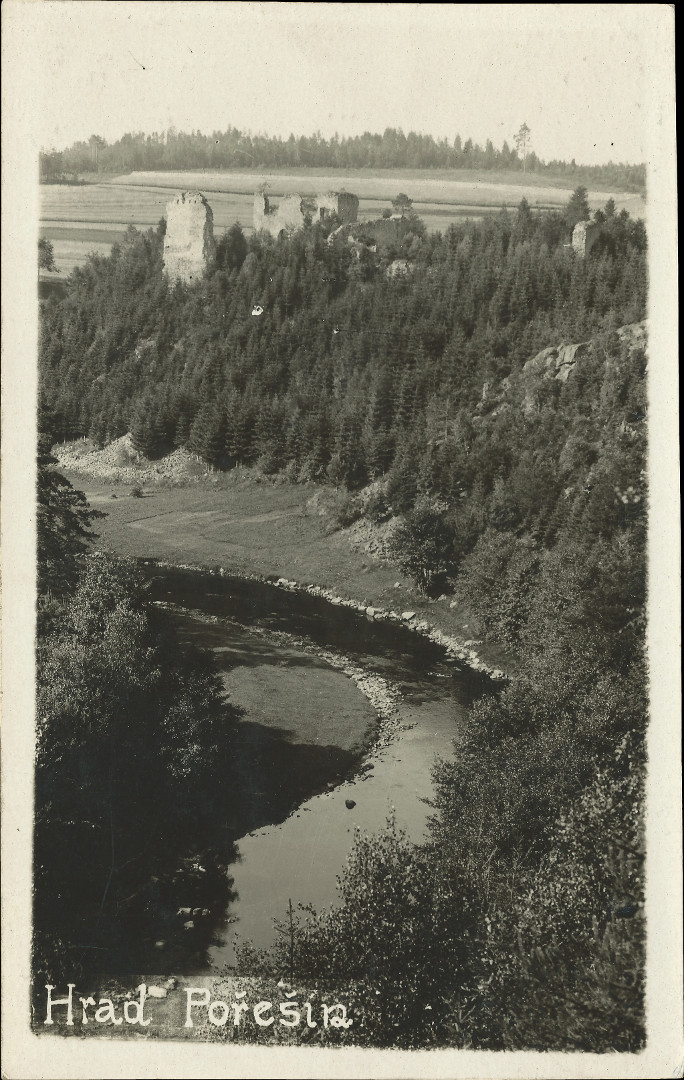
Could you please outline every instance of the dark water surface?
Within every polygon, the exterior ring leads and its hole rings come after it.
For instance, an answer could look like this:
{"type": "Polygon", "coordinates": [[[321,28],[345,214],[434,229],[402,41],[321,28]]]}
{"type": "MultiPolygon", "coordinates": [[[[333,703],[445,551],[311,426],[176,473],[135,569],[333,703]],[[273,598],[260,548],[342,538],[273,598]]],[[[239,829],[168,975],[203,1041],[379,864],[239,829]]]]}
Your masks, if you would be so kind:
{"type": "Polygon", "coordinates": [[[258,776],[247,766],[245,834],[237,842],[237,859],[230,867],[233,898],[217,929],[217,942],[202,960],[189,962],[188,975],[234,965],[236,938],[263,947],[273,943],[273,918],[284,919],[289,900],[322,908],[337,902],[336,881],[351,847],[355,828],[372,833],[383,827],[390,812],[412,840],[423,839],[430,810],[426,802],[432,792],[431,769],[435,756],[452,757],[465,707],[491,685],[486,678],[447,658],[444,648],[397,624],[370,620],[356,612],[302,592],[289,592],[265,583],[146,564],[152,579],[152,598],[202,615],[184,615],[177,620],[181,636],[214,650],[233,701],[248,705],[243,723],[246,742],[260,761],[258,776]],[[269,632],[285,633],[344,655],[369,674],[381,676],[400,691],[399,726],[392,742],[362,759],[355,747],[335,745],[335,711],[345,709],[345,731],[356,722],[361,731],[372,717],[368,701],[349,678],[297,644],[267,638],[269,632]],[[298,696],[307,710],[316,695],[320,730],[293,739],[287,725],[298,696]],[[283,721],[278,725],[278,671],[289,670],[282,679],[283,721]],[[256,637],[246,627],[267,631],[267,637],[256,637]],[[258,695],[250,695],[251,684],[258,685],[258,695]],[[231,678],[240,690],[234,695],[231,678]]]}

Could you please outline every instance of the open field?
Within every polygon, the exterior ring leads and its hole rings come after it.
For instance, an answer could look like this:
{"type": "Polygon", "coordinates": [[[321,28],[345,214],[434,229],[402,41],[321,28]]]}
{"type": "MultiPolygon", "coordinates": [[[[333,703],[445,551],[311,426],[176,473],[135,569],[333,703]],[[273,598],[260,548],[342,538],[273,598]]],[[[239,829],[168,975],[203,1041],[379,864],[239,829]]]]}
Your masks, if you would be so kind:
{"type": "MultiPolygon", "coordinates": [[[[67,276],[75,266],[82,264],[91,250],[106,255],[112,243],[120,239],[129,223],[143,230],[157,225],[175,191],[198,187],[210,197],[217,235],[237,221],[248,234],[252,229],[253,192],[264,184],[273,198],[292,192],[311,193],[323,190],[346,188],[360,197],[359,220],[375,219],[400,191],[405,191],[414,201],[414,207],[430,231],[443,231],[452,223],[467,219],[478,219],[505,206],[513,209],[524,196],[535,209],[561,208],[572,194],[567,182],[548,177],[523,178],[518,172],[499,174],[451,171],[437,175],[421,170],[358,171],[311,169],[295,173],[235,171],[135,172],[82,186],[50,184],[41,186],[40,234],[52,240],[60,279],[67,276]]],[[[643,216],[646,203],[641,195],[602,191],[589,192],[590,207],[599,208],[612,196],[619,209],[626,208],[632,216],[643,216]]]]}
{"type": "MultiPolygon", "coordinates": [[[[193,186],[207,192],[227,192],[251,194],[266,182],[268,191],[274,195],[299,192],[306,193],[344,188],[357,194],[361,200],[381,201],[384,205],[401,190],[405,190],[416,204],[430,203],[499,208],[502,204],[515,205],[524,197],[533,205],[544,207],[560,206],[566,203],[573,189],[566,178],[527,176],[518,172],[496,173],[481,171],[448,170],[437,173],[433,170],[368,170],[362,172],[351,170],[303,169],[296,172],[278,171],[241,171],[206,170],[135,172],[115,178],[111,183],[146,187],[185,188],[193,186]]],[[[589,193],[591,205],[601,205],[612,195],[620,206],[643,204],[642,196],[635,194],[600,191],[593,191],[589,193]]]]}

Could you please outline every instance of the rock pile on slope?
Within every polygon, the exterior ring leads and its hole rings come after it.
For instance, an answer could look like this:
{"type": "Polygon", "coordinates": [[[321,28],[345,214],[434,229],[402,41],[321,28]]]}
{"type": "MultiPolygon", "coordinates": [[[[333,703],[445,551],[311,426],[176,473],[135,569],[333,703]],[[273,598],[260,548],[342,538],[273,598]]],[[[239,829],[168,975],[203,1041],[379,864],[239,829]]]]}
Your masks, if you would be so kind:
{"type": "Polygon", "coordinates": [[[183,483],[189,480],[212,479],[212,471],[188,451],[181,448],[158,460],[150,461],[134,449],[130,434],[126,434],[102,449],[98,449],[90,440],[82,440],[57,446],[52,450],[62,468],[97,478],[124,483],[183,483]]]}

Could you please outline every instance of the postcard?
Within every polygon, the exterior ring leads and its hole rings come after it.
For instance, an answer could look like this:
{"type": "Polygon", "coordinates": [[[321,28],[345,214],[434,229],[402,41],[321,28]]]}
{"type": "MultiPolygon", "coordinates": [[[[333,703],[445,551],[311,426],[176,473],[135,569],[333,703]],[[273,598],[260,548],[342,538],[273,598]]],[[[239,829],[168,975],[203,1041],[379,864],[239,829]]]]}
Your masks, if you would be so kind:
{"type": "Polygon", "coordinates": [[[668,5],[500,5],[9,2],[3,6],[3,1035],[6,1077],[652,1077],[682,1074],[682,1003],[676,189],[673,9],[668,5]]]}

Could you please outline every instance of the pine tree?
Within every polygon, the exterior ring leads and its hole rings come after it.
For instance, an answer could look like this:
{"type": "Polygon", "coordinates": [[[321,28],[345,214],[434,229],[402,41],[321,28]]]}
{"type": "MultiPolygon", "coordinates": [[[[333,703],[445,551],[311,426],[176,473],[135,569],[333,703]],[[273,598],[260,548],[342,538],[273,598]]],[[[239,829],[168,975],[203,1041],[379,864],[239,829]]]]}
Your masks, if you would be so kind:
{"type": "Polygon", "coordinates": [[[198,412],[192,424],[188,441],[188,449],[200,457],[211,466],[219,466],[222,462],[224,457],[226,436],[226,425],[224,412],[218,405],[211,403],[202,406],[198,412]]]}

